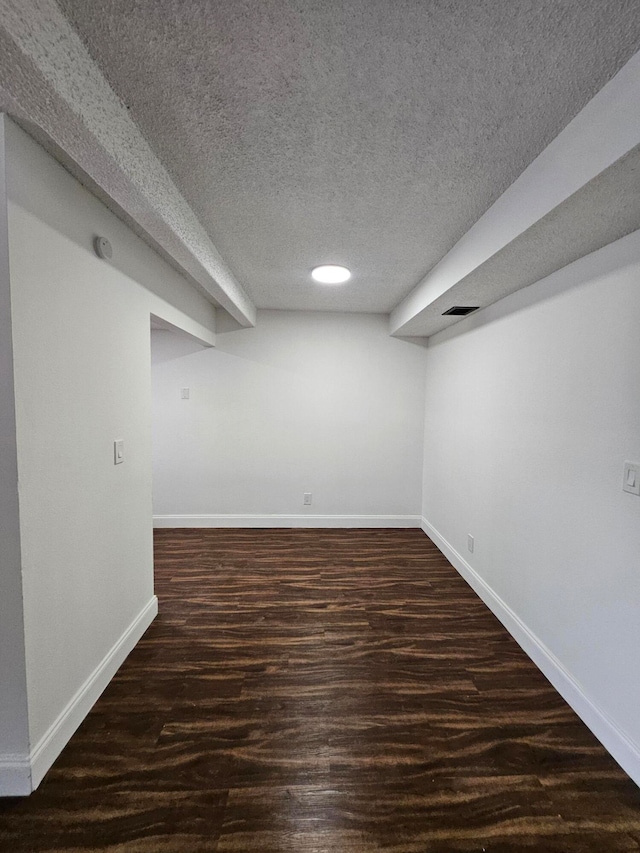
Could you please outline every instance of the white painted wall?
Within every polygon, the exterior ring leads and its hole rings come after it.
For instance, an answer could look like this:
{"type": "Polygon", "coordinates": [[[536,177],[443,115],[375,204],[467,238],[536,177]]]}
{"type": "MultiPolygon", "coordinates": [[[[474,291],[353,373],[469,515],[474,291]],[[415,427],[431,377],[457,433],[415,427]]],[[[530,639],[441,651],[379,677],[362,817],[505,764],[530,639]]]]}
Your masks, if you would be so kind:
{"type": "Polygon", "coordinates": [[[427,527],[450,557],[513,630],[541,666],[631,774],[640,784],[640,498],[622,492],[623,461],[640,461],[640,232],[635,233],[482,311],[432,339],[428,348],[423,513],[427,527]],[[475,535],[475,553],[467,551],[467,533],[475,535]]]}
{"type": "Polygon", "coordinates": [[[14,124],[6,123],[9,243],[23,586],[30,757],[35,785],[154,614],[152,547],[150,381],[150,317],[152,313],[212,342],[215,312],[210,304],[14,124]],[[95,234],[107,235],[114,247],[113,263],[99,260],[91,249],[95,234]],[[126,462],[113,465],[113,439],[124,439],[126,462]]]}
{"type": "Polygon", "coordinates": [[[198,351],[165,332],[154,333],[154,512],[158,525],[193,524],[302,524],[418,524],[420,515],[425,348],[388,337],[386,317],[371,315],[260,311],[256,328],[217,335],[216,350],[198,351]],[[312,506],[303,506],[303,492],[312,492],[312,506]],[[180,399],[180,388],[190,387],[190,400],[180,399]]]}
{"type": "Polygon", "coordinates": [[[0,763],[4,771],[0,776],[0,795],[7,793],[27,794],[30,790],[30,769],[25,758],[29,751],[24,640],[17,460],[11,306],[5,168],[4,119],[0,115],[0,763]]]}

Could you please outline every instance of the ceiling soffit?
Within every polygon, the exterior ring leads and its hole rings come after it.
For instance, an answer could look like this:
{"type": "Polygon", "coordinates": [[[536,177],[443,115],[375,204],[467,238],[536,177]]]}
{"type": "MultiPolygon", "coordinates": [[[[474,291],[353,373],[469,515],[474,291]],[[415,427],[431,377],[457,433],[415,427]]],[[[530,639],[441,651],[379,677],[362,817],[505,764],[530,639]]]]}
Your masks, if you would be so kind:
{"type": "Polygon", "coordinates": [[[475,224],[442,260],[390,315],[390,331],[397,336],[430,335],[452,323],[452,318],[441,315],[451,304],[465,302],[483,307],[640,227],[640,201],[637,148],[640,143],[640,54],[637,54],[591,101],[475,224]]]}
{"type": "Polygon", "coordinates": [[[241,326],[255,323],[255,307],[219,254],[207,233],[131,118],[126,108],[111,89],[75,32],[52,0],[6,0],[0,22],[0,109],[9,113],[91,190],[199,288],[213,303],[226,309],[241,326]]]}
{"type": "Polygon", "coordinates": [[[456,322],[462,318],[442,316],[451,305],[469,305],[485,307],[522,288],[532,284],[586,255],[627,235],[640,228],[640,144],[545,216],[415,315],[402,327],[401,336],[430,336],[456,322]]]}

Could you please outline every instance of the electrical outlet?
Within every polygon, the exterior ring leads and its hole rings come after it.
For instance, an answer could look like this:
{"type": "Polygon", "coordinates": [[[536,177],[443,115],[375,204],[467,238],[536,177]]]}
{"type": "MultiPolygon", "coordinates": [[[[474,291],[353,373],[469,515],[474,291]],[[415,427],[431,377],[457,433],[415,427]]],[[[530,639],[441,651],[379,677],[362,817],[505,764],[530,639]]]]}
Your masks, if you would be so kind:
{"type": "Polygon", "coordinates": [[[470,534],[468,534],[468,551],[471,553],[475,552],[474,551],[474,537],[470,534]]]}
{"type": "Polygon", "coordinates": [[[308,506],[312,504],[312,493],[308,492],[303,494],[303,505],[308,506]]]}

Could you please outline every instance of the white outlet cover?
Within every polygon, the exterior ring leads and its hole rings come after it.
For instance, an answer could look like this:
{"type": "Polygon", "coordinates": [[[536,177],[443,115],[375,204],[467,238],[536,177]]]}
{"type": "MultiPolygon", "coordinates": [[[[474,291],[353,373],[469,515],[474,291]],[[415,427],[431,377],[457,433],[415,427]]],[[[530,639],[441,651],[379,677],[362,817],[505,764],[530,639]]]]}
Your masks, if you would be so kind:
{"type": "Polygon", "coordinates": [[[124,462],[124,440],[114,440],[114,464],[120,464],[124,462]]]}

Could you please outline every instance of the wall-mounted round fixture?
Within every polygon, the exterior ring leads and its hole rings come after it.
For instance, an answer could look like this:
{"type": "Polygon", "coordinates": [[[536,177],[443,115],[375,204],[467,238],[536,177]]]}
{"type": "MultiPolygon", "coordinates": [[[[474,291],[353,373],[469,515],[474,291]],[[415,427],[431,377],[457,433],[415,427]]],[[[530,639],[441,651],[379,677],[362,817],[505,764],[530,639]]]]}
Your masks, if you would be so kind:
{"type": "Polygon", "coordinates": [[[96,236],[93,241],[94,251],[99,258],[108,260],[112,258],[112,248],[111,244],[107,238],[100,236],[96,236]]]}
{"type": "Polygon", "coordinates": [[[340,284],[345,282],[351,277],[351,273],[346,267],[337,265],[323,265],[314,268],[311,274],[313,279],[319,283],[328,284],[340,284]]]}

